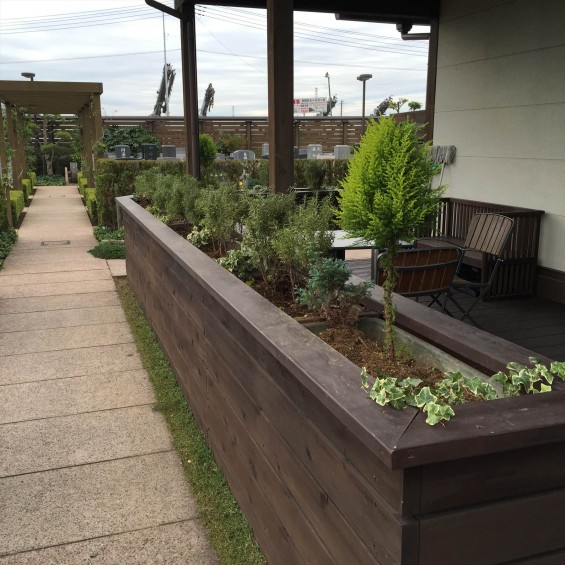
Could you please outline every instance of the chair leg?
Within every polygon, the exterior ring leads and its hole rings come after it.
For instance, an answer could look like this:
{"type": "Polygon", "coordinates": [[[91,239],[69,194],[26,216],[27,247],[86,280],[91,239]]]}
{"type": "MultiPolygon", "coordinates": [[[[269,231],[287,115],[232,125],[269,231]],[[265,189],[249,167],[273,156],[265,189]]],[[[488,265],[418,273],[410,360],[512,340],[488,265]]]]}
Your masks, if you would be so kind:
{"type": "MultiPolygon", "coordinates": [[[[477,303],[481,298],[483,293],[479,292],[478,296],[474,299],[470,306],[466,308],[461,305],[453,295],[453,293],[448,293],[448,297],[451,301],[463,315],[458,319],[462,321],[468,319],[472,324],[481,329],[480,324],[471,316],[470,312],[477,303]]],[[[451,315],[453,315],[446,310],[448,309],[444,307],[446,312],[451,315]]]]}

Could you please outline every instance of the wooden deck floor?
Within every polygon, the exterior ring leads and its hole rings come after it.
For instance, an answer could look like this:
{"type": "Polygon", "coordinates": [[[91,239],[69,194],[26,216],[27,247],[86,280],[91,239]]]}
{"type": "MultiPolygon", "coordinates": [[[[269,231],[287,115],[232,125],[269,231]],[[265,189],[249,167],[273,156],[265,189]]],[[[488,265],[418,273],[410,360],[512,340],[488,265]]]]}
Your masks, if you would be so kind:
{"type": "MultiPolygon", "coordinates": [[[[565,305],[537,297],[530,298],[486,301],[479,302],[473,310],[473,315],[476,320],[485,331],[538,353],[559,361],[565,361],[565,305]]],[[[348,260],[348,264],[354,274],[365,280],[370,280],[370,260],[364,259],[348,260]]],[[[466,302],[469,298],[463,297],[460,302],[466,302]]]]}

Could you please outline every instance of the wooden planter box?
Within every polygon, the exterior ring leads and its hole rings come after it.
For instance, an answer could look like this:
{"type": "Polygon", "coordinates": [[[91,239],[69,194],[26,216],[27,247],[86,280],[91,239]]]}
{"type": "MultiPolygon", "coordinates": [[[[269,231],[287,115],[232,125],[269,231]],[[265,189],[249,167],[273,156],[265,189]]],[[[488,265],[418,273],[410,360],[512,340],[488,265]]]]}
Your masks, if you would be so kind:
{"type": "MultiPolygon", "coordinates": [[[[513,562],[555,564],[565,562],[565,398],[562,392],[477,403],[457,408],[455,418],[445,426],[426,426],[423,415],[412,409],[401,411],[375,406],[360,388],[360,369],[354,365],[126,197],[118,198],[125,227],[128,280],[165,349],[186,396],[269,563],[408,564],[486,564],[513,562]]],[[[464,343],[457,346],[458,331],[464,325],[414,303],[409,306],[426,315],[411,321],[402,301],[399,308],[400,323],[418,328],[425,334],[421,320],[439,322],[429,335],[445,334],[448,346],[482,366],[497,367],[502,360],[488,356],[488,351],[497,349],[494,337],[479,352],[464,343]]],[[[522,361],[527,351],[499,343],[502,350],[522,361]]],[[[470,328],[477,341],[483,332],[470,328]]]]}

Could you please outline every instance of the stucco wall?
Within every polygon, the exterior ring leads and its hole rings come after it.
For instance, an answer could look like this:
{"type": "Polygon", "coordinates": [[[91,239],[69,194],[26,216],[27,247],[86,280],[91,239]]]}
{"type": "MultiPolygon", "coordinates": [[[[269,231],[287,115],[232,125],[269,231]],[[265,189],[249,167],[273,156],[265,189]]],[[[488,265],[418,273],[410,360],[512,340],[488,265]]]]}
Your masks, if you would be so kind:
{"type": "Polygon", "coordinates": [[[565,24],[565,3],[561,0],[478,0],[443,0],[439,31],[439,48],[434,141],[434,145],[456,145],[457,159],[445,170],[443,182],[448,185],[447,195],[451,196],[545,210],[542,226],[539,264],[545,267],[565,271],[565,24]]]}

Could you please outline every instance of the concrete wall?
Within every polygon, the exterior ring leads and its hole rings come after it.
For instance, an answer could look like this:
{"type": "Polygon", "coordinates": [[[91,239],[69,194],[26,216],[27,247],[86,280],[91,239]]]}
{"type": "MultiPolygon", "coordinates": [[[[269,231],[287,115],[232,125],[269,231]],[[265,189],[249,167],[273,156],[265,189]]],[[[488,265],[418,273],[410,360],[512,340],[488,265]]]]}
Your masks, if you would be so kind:
{"type": "Polygon", "coordinates": [[[565,272],[565,24],[565,3],[561,0],[443,0],[439,31],[439,45],[434,145],[456,145],[457,158],[445,171],[443,182],[448,185],[447,196],[491,202],[546,210],[542,225],[539,265],[565,272]]]}

